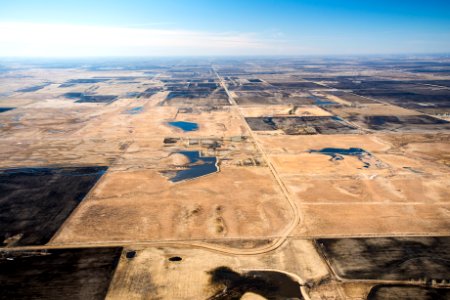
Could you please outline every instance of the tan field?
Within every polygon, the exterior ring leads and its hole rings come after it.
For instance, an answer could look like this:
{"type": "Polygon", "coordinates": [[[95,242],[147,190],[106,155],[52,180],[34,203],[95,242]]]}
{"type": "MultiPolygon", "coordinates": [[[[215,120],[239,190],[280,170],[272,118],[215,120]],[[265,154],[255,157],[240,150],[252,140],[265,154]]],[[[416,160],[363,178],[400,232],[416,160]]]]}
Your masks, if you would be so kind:
{"type": "Polygon", "coordinates": [[[166,240],[201,241],[207,243],[209,239],[237,238],[266,238],[281,235],[286,226],[286,221],[292,217],[289,205],[273,181],[267,168],[254,167],[256,168],[224,168],[218,173],[209,175],[200,180],[195,180],[177,184],[169,183],[167,179],[153,170],[121,171],[108,173],[78,209],[75,215],[67,221],[64,227],[50,243],[56,244],[85,243],[100,241],[105,242],[118,241],[128,243],[166,240]],[[111,217],[115,220],[112,224],[111,217]]]}
{"type": "MultiPolygon", "coordinates": [[[[28,71],[16,70],[12,74],[29,76],[16,81],[6,75],[0,84],[1,108],[11,108],[0,113],[0,187],[5,193],[0,199],[7,209],[0,227],[3,261],[20,261],[19,255],[64,256],[65,251],[94,251],[113,247],[117,264],[108,263],[109,277],[101,275],[87,276],[86,287],[105,277],[103,299],[366,299],[375,286],[383,284],[403,284],[411,286],[448,288],[448,280],[435,271],[435,267],[445,273],[448,268],[447,246],[450,233],[450,136],[445,123],[408,102],[372,96],[359,96],[356,89],[340,89],[338,83],[355,74],[350,66],[310,73],[323,63],[313,64],[302,71],[285,65],[246,64],[246,74],[236,71],[237,66],[225,63],[194,66],[166,64],[144,70],[110,69],[91,70],[81,68],[44,70],[37,67],[28,71]],[[422,250],[408,242],[419,244],[427,249],[417,260],[394,255],[422,250]],[[397,274],[413,274],[410,278],[382,277],[390,272],[397,274]],[[386,271],[373,271],[375,266],[398,265],[386,271]],[[370,258],[381,253],[390,261],[374,261],[370,258]],[[350,257],[356,260],[346,270],[341,264],[350,257]],[[358,247],[352,238],[364,239],[358,247]],[[395,248],[387,248],[388,241],[394,241],[395,248]],[[436,256],[435,260],[419,260],[436,256]]],[[[107,258],[91,255],[64,269],[81,270],[100,267],[107,258]]],[[[372,71],[362,68],[360,76],[384,76],[397,80],[412,80],[409,75],[386,71],[372,71]]]]}
{"type": "MultiPolygon", "coordinates": [[[[328,276],[328,270],[319,256],[313,252],[314,247],[311,241],[301,240],[292,240],[286,245],[269,255],[265,254],[245,258],[211,252],[200,249],[174,248],[146,248],[130,246],[128,250],[137,250],[136,259],[128,260],[123,257],[120,262],[106,299],[121,299],[125,297],[129,299],[157,298],[178,299],[206,299],[221,290],[220,286],[213,285],[210,281],[210,272],[219,267],[225,266],[239,273],[243,273],[250,270],[274,270],[291,274],[301,282],[307,280],[319,280],[328,276]],[[182,258],[180,262],[172,262],[168,259],[175,256],[182,258]],[[146,290],[148,294],[141,294],[146,290]],[[170,290],[166,287],[170,285],[170,290]]],[[[245,299],[257,299],[254,294],[248,293],[245,299]]]]}
{"type": "Polygon", "coordinates": [[[276,116],[329,116],[332,114],[317,106],[299,106],[289,105],[291,106],[283,105],[259,106],[246,106],[239,107],[244,117],[253,117],[276,116]]]}

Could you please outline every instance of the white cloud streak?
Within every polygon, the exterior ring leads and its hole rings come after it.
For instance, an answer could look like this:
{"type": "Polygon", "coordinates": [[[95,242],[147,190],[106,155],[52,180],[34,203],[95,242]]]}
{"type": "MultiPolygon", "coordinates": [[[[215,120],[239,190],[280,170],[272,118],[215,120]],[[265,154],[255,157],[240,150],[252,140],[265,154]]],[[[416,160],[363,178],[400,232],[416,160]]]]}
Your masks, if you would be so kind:
{"type": "Polygon", "coordinates": [[[283,42],[278,40],[263,38],[253,33],[221,33],[181,30],[114,27],[59,24],[25,23],[13,22],[0,22],[0,56],[62,57],[111,56],[141,56],[164,55],[239,55],[244,54],[253,55],[263,54],[261,55],[279,54],[280,46],[283,42]]]}

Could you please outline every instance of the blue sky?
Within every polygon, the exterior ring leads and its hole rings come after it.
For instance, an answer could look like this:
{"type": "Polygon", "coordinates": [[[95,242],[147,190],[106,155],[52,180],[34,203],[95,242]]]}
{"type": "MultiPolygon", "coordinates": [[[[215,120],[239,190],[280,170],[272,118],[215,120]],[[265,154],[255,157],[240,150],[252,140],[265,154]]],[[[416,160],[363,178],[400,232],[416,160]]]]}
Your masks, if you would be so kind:
{"type": "Polygon", "coordinates": [[[167,55],[292,55],[315,54],[379,54],[402,53],[450,53],[450,1],[361,0],[357,1],[339,0],[278,1],[228,0],[168,0],[154,1],[132,0],[122,1],[18,0],[0,0],[0,56],[138,56],[167,55]]]}

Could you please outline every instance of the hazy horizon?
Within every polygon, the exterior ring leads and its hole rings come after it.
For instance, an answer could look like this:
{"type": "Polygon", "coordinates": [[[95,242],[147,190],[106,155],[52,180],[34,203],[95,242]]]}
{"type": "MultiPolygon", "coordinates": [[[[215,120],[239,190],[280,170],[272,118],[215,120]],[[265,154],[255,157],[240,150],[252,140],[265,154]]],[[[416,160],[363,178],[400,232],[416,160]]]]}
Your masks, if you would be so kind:
{"type": "Polygon", "coordinates": [[[48,0],[36,2],[28,0],[0,2],[0,57],[133,57],[252,56],[353,55],[446,54],[450,52],[450,4],[446,1],[381,1],[339,1],[333,0],[311,1],[247,1],[243,3],[236,1],[150,1],[134,0],[123,2],[95,1],[61,1],[48,0]]]}

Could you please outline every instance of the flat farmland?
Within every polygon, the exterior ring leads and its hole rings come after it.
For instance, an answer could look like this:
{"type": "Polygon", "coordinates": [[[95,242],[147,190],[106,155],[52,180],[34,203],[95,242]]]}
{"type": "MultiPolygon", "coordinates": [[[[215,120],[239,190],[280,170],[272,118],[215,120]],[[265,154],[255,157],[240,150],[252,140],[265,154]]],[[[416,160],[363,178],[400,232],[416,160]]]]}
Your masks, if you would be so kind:
{"type": "Polygon", "coordinates": [[[448,58],[396,59],[379,60],[311,58],[292,58],[161,60],[48,65],[39,63],[22,66],[6,63],[0,74],[0,243],[0,298],[61,298],[63,294],[90,299],[374,299],[445,297],[448,293],[448,238],[450,234],[450,139],[448,113],[447,72],[414,72],[448,65],[448,58]]]}

